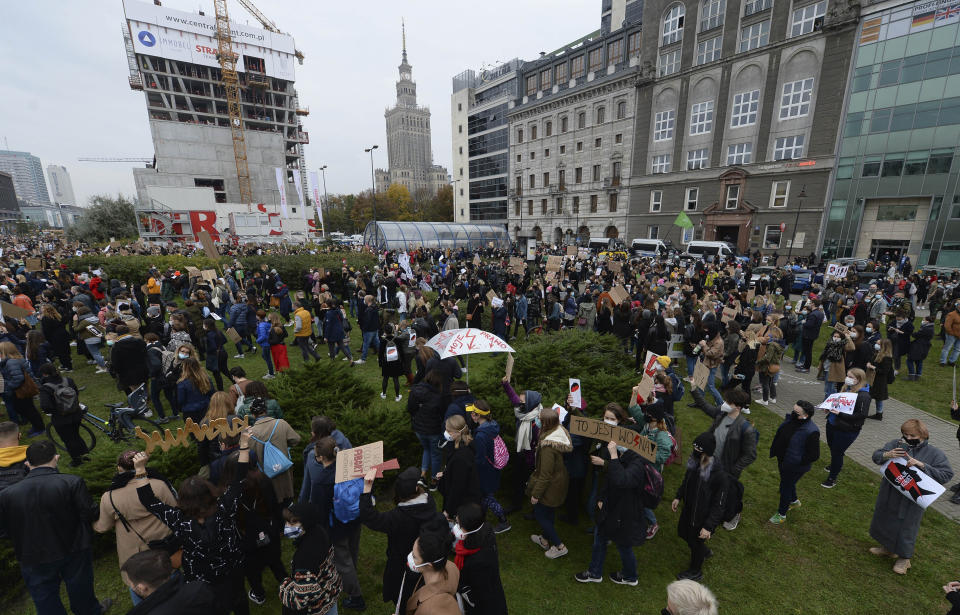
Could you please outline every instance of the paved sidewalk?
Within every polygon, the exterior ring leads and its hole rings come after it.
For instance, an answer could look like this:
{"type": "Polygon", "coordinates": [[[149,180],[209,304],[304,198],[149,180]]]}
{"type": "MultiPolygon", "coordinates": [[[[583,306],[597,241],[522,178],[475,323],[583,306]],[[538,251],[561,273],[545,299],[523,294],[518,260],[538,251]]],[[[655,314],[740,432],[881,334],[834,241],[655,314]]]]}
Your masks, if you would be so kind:
{"type": "MultiPolygon", "coordinates": [[[[884,421],[866,420],[860,435],[846,453],[847,457],[880,475],[880,467],[872,461],[872,453],[889,441],[900,437],[900,425],[909,418],[918,418],[924,421],[930,432],[930,442],[946,454],[955,473],[950,485],[960,480],[960,450],[956,436],[957,425],[890,397],[884,404],[884,421]]],[[[790,412],[796,399],[805,399],[817,405],[823,400],[824,383],[816,379],[816,372],[812,368],[810,373],[796,373],[794,366],[785,357],[782,366],[776,405],[771,404],[768,409],[782,418],[786,412],[790,412]]],[[[953,493],[949,489],[931,507],[960,524],[960,505],[952,504],[949,500],[953,493]]],[[[818,410],[815,419],[821,431],[822,440],[826,440],[826,417],[823,411],[818,410]]],[[[819,460],[812,471],[825,477],[822,467],[829,463],[829,457],[819,460]]],[[[837,488],[842,488],[845,475],[841,472],[837,488]]],[[[761,399],[760,393],[754,393],[753,399],[761,399]]],[[[870,413],[874,414],[875,408],[871,403],[870,413]]]]}

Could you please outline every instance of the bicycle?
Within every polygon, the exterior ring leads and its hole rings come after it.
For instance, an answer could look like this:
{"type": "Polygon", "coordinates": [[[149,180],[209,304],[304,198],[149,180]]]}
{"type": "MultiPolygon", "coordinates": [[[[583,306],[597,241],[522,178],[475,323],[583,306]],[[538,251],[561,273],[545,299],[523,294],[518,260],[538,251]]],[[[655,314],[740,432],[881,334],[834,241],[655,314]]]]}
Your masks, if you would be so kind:
{"type": "MultiPolygon", "coordinates": [[[[140,427],[144,433],[161,430],[161,426],[149,418],[152,414],[147,405],[147,396],[145,383],[129,394],[126,402],[104,404],[110,411],[109,417],[105,419],[93,414],[86,405],[81,404],[83,422],[79,426],[79,435],[86,447],[87,453],[92,452],[96,445],[96,437],[91,426],[103,433],[114,442],[132,443],[139,439],[136,435],[136,427],[140,427]]],[[[51,422],[46,429],[47,437],[62,451],[66,452],[67,448],[51,422]]]]}

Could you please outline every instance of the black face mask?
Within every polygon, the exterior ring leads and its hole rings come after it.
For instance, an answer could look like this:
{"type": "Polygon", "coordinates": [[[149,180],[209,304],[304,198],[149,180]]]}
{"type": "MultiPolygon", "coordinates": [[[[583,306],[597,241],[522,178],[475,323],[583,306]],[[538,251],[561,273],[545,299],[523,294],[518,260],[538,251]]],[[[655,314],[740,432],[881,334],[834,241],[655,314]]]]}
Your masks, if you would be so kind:
{"type": "Polygon", "coordinates": [[[913,439],[903,438],[904,442],[908,444],[909,446],[914,447],[920,444],[921,443],[921,439],[913,439]]]}
{"type": "Polygon", "coordinates": [[[674,615],[665,607],[661,609],[661,615],[674,615]]]}

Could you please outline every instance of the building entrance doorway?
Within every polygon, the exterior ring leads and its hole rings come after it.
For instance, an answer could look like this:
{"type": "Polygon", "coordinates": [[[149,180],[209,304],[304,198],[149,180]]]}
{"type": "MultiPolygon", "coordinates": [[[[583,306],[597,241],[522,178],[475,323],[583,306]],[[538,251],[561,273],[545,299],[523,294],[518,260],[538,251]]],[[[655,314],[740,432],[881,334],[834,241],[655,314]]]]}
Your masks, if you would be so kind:
{"type": "Polygon", "coordinates": [[[738,241],[740,229],[740,226],[736,225],[729,225],[727,226],[717,226],[715,232],[715,239],[718,241],[723,241],[728,242],[734,245],[738,245],[738,241]]]}
{"type": "Polygon", "coordinates": [[[870,254],[869,258],[876,261],[880,261],[886,252],[889,256],[889,261],[894,263],[899,262],[899,258],[909,249],[910,240],[880,239],[871,239],[870,254]]]}

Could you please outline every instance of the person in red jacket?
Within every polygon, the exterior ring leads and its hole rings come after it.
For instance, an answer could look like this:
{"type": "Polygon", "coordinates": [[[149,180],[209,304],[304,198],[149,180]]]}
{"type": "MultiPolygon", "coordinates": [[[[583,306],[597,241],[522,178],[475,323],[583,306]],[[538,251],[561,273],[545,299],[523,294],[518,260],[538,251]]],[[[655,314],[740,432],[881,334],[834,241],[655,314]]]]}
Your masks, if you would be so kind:
{"type": "Polygon", "coordinates": [[[99,275],[94,274],[89,283],[89,288],[91,292],[95,299],[99,301],[105,297],[105,295],[101,289],[102,280],[99,275]]]}

